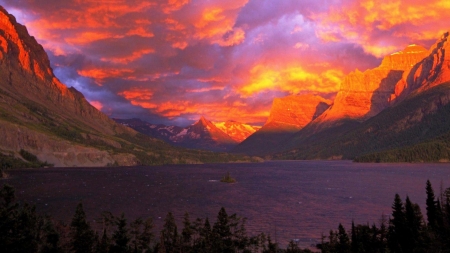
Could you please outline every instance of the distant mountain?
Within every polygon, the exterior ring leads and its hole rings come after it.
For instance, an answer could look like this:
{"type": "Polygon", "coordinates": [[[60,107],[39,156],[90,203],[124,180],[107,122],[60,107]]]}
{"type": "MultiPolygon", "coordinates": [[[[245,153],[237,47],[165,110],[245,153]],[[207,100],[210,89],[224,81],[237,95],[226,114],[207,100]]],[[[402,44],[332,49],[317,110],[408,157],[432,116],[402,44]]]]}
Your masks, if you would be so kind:
{"type": "Polygon", "coordinates": [[[113,118],[114,121],[121,124],[131,128],[141,133],[145,134],[154,138],[162,140],[168,143],[172,143],[172,138],[181,132],[184,128],[177,126],[168,126],[161,124],[152,124],[137,118],[127,119],[117,119],[113,118]]]}
{"type": "MultiPolygon", "coordinates": [[[[201,117],[197,122],[187,127],[183,128],[176,126],[155,125],[138,119],[115,119],[117,122],[130,127],[144,134],[160,139],[177,146],[189,148],[216,151],[228,151],[239,143],[219,128],[214,124],[203,117],[201,117]]],[[[226,123],[218,125],[226,126],[226,123]]],[[[236,133],[237,137],[241,133],[236,133]]]]}
{"type": "Polygon", "coordinates": [[[294,133],[300,130],[313,120],[322,114],[330,106],[331,101],[316,95],[312,95],[293,95],[281,98],[274,99],[268,120],[263,127],[250,136],[236,147],[232,152],[243,153],[254,155],[263,155],[278,151],[279,150],[278,146],[282,143],[294,133]]]}
{"type": "MultiPolygon", "coordinates": [[[[450,55],[450,45],[448,32],[428,51],[429,55],[404,71],[401,77],[394,85],[394,91],[389,98],[391,105],[386,108],[368,120],[361,122],[361,118],[340,117],[340,124],[330,125],[321,129],[320,126],[328,116],[326,113],[330,113],[331,108],[315,121],[292,136],[289,141],[282,143],[280,151],[285,150],[274,155],[275,159],[352,159],[356,157],[361,161],[450,161],[450,146],[448,138],[450,134],[450,73],[449,69],[450,55]]],[[[422,55],[423,50],[419,48],[418,50],[411,50],[409,57],[420,51],[422,55]]],[[[349,94],[348,101],[353,96],[349,94]]],[[[346,100],[345,95],[341,100],[346,100]]],[[[404,52],[399,54],[409,54],[404,52]]]]}
{"type": "Polygon", "coordinates": [[[225,122],[213,122],[214,125],[228,135],[234,140],[239,143],[243,141],[247,138],[252,134],[261,128],[260,126],[254,126],[234,121],[227,121],[225,122]]]}
{"type": "Polygon", "coordinates": [[[68,88],[55,77],[48,58],[44,50],[28,32],[26,28],[16,22],[15,18],[0,6],[0,77],[0,144],[0,153],[9,156],[14,156],[23,159],[19,153],[22,149],[37,156],[42,161],[46,161],[57,166],[90,166],[150,164],[215,162],[247,159],[242,157],[176,148],[161,141],[139,133],[125,126],[118,124],[89,104],[81,93],[74,88],[68,88]]]}
{"type": "Polygon", "coordinates": [[[214,125],[214,124],[203,117],[201,117],[197,122],[185,128],[179,133],[170,139],[176,144],[184,147],[217,151],[229,151],[239,143],[233,139],[228,135],[214,125]]]}

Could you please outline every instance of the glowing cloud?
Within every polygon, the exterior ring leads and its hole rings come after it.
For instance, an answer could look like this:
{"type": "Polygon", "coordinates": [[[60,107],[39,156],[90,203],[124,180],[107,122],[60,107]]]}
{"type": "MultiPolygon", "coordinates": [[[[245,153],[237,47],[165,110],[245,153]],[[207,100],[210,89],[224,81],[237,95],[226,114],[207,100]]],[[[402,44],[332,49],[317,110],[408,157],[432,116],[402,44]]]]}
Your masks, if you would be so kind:
{"type": "Polygon", "coordinates": [[[324,41],[331,42],[350,41],[359,45],[368,53],[381,57],[394,51],[399,50],[405,46],[405,41],[411,43],[429,44],[429,40],[435,40],[437,35],[449,29],[448,24],[443,20],[447,20],[450,16],[450,6],[447,1],[439,0],[422,1],[420,0],[383,0],[379,1],[369,0],[364,0],[360,1],[351,1],[341,6],[332,6],[329,12],[313,14],[313,19],[321,24],[317,28],[316,35],[324,41]]]}
{"type": "Polygon", "coordinates": [[[80,89],[93,105],[109,113],[113,117],[136,117],[153,120],[157,123],[181,122],[187,125],[202,115],[213,121],[235,120],[246,123],[265,122],[274,98],[299,93],[317,93],[331,97],[339,90],[341,79],[356,68],[363,70],[378,66],[383,56],[402,49],[411,42],[428,47],[449,28],[450,2],[445,0],[363,0],[327,1],[307,0],[298,1],[286,0],[207,0],[112,0],[108,1],[88,0],[20,0],[0,0],[1,4],[8,10],[12,10],[19,22],[25,24],[30,32],[47,51],[54,71],[62,82],[80,89]]]}
{"type": "Polygon", "coordinates": [[[287,92],[291,94],[297,94],[301,92],[310,90],[318,92],[330,93],[339,91],[340,83],[344,76],[344,74],[339,70],[328,70],[325,72],[319,74],[306,71],[302,67],[298,66],[288,67],[280,69],[276,69],[262,65],[256,65],[250,72],[251,77],[249,84],[242,86],[238,91],[245,97],[247,97],[262,92],[270,90],[279,90],[287,92]]]}

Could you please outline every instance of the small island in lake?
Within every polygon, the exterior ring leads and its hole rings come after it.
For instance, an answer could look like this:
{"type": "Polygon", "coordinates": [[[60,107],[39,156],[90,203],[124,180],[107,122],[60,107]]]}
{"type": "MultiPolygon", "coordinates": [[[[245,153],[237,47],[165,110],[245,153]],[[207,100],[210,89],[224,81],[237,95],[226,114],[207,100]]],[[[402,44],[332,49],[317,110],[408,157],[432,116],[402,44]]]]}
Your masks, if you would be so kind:
{"type": "Polygon", "coordinates": [[[234,183],[238,182],[232,177],[231,177],[229,172],[227,172],[227,173],[220,181],[220,182],[229,183],[234,183]]]}

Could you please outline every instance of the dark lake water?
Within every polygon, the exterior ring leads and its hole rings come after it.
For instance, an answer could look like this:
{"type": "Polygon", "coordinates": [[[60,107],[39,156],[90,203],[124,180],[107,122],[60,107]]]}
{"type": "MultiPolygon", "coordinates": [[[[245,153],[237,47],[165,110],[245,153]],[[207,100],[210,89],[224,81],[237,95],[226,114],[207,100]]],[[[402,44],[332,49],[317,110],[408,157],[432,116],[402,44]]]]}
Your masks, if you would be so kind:
{"type": "Polygon", "coordinates": [[[437,196],[440,192],[441,184],[445,188],[450,187],[450,164],[358,164],[347,161],[274,161],[254,164],[224,164],[182,165],[147,167],[87,168],[57,168],[11,171],[10,178],[1,181],[15,187],[18,199],[35,204],[39,212],[50,214],[57,219],[69,222],[77,204],[82,199],[88,218],[92,222],[99,217],[101,212],[107,210],[118,216],[123,211],[129,220],[139,217],[153,217],[156,227],[154,233],[159,230],[168,211],[173,212],[180,225],[184,212],[188,211],[192,219],[209,217],[210,221],[214,222],[221,206],[225,207],[228,214],[236,213],[240,216],[248,218],[247,227],[249,233],[254,234],[261,232],[268,233],[284,246],[290,239],[300,239],[300,243],[303,247],[319,242],[322,233],[326,235],[330,229],[336,229],[340,222],[348,229],[353,219],[357,223],[378,223],[382,214],[390,215],[395,193],[399,193],[403,200],[408,196],[421,206],[422,212],[425,213],[425,180],[430,179],[437,196]],[[235,184],[225,184],[217,181],[228,172],[239,182],[235,184]]]}

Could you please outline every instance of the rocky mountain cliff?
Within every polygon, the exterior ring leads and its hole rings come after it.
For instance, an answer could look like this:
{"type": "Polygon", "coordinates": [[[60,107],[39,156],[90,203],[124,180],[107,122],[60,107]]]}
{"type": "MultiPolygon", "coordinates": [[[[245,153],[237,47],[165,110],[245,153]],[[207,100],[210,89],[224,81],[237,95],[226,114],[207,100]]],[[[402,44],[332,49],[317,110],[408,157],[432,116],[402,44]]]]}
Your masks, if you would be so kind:
{"type": "Polygon", "coordinates": [[[265,154],[276,151],[278,145],[291,135],[304,127],[330,107],[331,101],[316,95],[306,94],[308,95],[293,95],[281,98],[274,99],[268,120],[263,126],[263,127],[250,136],[236,147],[233,151],[237,153],[258,154],[265,154]]]}
{"type": "Polygon", "coordinates": [[[390,100],[396,103],[401,101],[413,92],[420,92],[433,87],[449,80],[450,80],[450,52],[449,33],[447,32],[433,45],[427,53],[427,56],[419,63],[405,73],[395,86],[394,93],[391,95],[390,100]]]}
{"type": "Polygon", "coordinates": [[[401,102],[384,110],[380,113],[367,121],[355,125],[345,124],[341,127],[330,128],[310,136],[300,138],[296,135],[289,141],[282,144],[283,148],[288,146],[289,151],[279,152],[274,155],[274,159],[353,159],[359,156],[363,157],[374,152],[385,152],[380,155],[374,156],[380,161],[388,161],[419,162],[423,161],[434,162],[450,160],[450,142],[448,138],[450,134],[450,82],[446,82],[424,91],[409,96],[401,102]],[[416,147],[406,153],[398,150],[406,149],[410,147],[416,147]],[[394,156],[387,159],[390,154],[384,151],[393,150],[394,156]],[[415,146],[421,145],[420,150],[415,146]]]}
{"type": "MultiPolygon", "coordinates": [[[[448,46],[448,32],[422,57],[424,52],[423,48],[413,45],[400,52],[387,56],[379,68],[361,73],[352,73],[344,81],[343,86],[333,106],[309,125],[293,135],[289,140],[278,146],[280,150],[286,150],[275,155],[276,158],[289,159],[352,159],[358,156],[362,156],[361,160],[396,161],[446,161],[450,159],[450,144],[447,139],[450,134],[449,108],[450,104],[450,76],[448,71],[450,55],[445,53],[448,46]],[[353,101],[355,97],[355,88],[350,89],[354,92],[343,93],[344,89],[354,82],[356,88],[359,81],[349,82],[358,75],[363,88],[374,82],[368,82],[373,72],[384,73],[393,67],[398,71],[403,68],[400,78],[395,72],[392,78],[386,78],[381,83],[385,82],[385,86],[381,85],[376,91],[383,87],[387,87],[378,103],[379,107],[358,105],[353,107],[360,109],[352,114],[351,108],[346,111],[343,105],[350,106],[349,101],[353,101]],[[327,124],[326,120],[331,120],[337,118],[339,124],[327,124]],[[393,93],[386,102],[390,88],[395,88],[393,93]],[[367,120],[365,118],[380,110],[376,115],[367,120]],[[368,155],[376,151],[377,155],[368,155]],[[381,156],[389,156],[388,160],[381,156]]],[[[362,92],[361,98],[367,98],[367,93],[362,92]]],[[[378,76],[372,80],[380,80],[378,76]]]]}
{"type": "Polygon", "coordinates": [[[0,152],[7,155],[19,157],[18,152],[23,149],[36,155],[40,160],[49,162],[57,166],[104,166],[110,164],[126,165],[149,164],[176,163],[182,162],[196,163],[204,161],[221,161],[229,159],[242,159],[226,155],[220,155],[208,153],[194,152],[174,148],[158,140],[143,135],[125,126],[118,124],[89,104],[81,93],[73,88],[68,88],[59,81],[54,75],[47,55],[44,50],[28,32],[25,27],[17,23],[15,18],[7,12],[4,8],[0,7],[0,76],[4,77],[0,79],[0,152]]]}
{"type": "Polygon", "coordinates": [[[219,129],[228,135],[234,140],[238,143],[240,143],[246,139],[252,134],[261,128],[260,126],[254,126],[234,121],[228,121],[224,122],[213,122],[214,125],[219,129]]]}
{"type": "Polygon", "coordinates": [[[376,115],[389,106],[396,88],[396,84],[401,80],[404,73],[408,73],[414,66],[428,55],[428,51],[423,47],[415,45],[410,45],[403,50],[392,54],[385,57],[379,67],[362,72],[358,70],[351,73],[345,77],[337,94],[332,106],[313,122],[311,127],[315,128],[314,132],[316,132],[333,125],[338,124],[340,120],[355,120],[361,122],[366,120],[376,115]]]}

